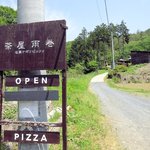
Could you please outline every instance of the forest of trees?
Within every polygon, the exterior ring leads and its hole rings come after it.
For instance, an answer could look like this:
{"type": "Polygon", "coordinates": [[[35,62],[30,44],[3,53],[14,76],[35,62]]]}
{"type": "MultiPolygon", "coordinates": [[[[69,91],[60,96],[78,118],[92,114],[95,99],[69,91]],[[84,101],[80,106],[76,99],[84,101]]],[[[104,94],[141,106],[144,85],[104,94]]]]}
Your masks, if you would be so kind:
{"type": "Polygon", "coordinates": [[[121,20],[121,23],[116,25],[112,24],[109,26],[105,24],[103,24],[96,26],[94,30],[90,32],[87,31],[85,27],[83,29],[76,39],[72,41],[67,43],[67,51],[68,55],[67,58],[68,66],[74,68],[79,68],[79,67],[83,69],[83,72],[87,73],[94,70],[104,68],[108,65],[111,66],[112,62],[111,38],[111,32],[113,32],[114,45],[115,55],[115,62],[117,63],[119,59],[129,60],[130,56],[132,50],[145,51],[150,51],[150,29],[147,30],[143,32],[139,31],[138,32],[134,34],[130,34],[125,22],[121,20]]]}
{"type": "MultiPolygon", "coordinates": [[[[111,65],[112,60],[111,41],[111,32],[113,32],[115,56],[115,62],[116,62],[120,59],[128,59],[130,56],[130,52],[133,50],[137,50],[144,51],[142,50],[150,51],[150,29],[147,30],[143,32],[139,31],[138,30],[136,34],[131,34],[130,35],[129,30],[124,21],[120,21],[122,23],[114,25],[112,22],[109,26],[105,24],[104,23],[96,26],[93,30],[93,31],[88,32],[84,26],[81,32],[73,41],[67,42],[67,61],[68,67],[73,68],[78,68],[82,69],[84,73],[87,73],[93,71],[97,69],[105,68],[108,65],[112,66],[111,65]]],[[[12,24],[16,23],[17,17],[17,12],[11,8],[10,7],[0,6],[0,25],[12,24]]]]}
{"type": "Polygon", "coordinates": [[[114,40],[115,56],[116,60],[121,58],[126,59],[124,58],[128,57],[125,53],[125,45],[129,43],[129,36],[130,38],[129,30],[126,25],[124,21],[121,22],[121,23],[117,25],[111,24],[109,26],[105,24],[97,25],[93,31],[91,32],[87,32],[86,28],[83,28],[82,32],[79,35],[74,41],[70,42],[67,43],[67,49],[68,55],[67,59],[69,68],[70,67],[75,67],[76,65],[80,65],[84,68],[84,72],[86,73],[98,68],[99,69],[106,67],[106,65],[111,65],[112,58],[111,47],[111,33],[112,31],[114,36],[114,40]]]}

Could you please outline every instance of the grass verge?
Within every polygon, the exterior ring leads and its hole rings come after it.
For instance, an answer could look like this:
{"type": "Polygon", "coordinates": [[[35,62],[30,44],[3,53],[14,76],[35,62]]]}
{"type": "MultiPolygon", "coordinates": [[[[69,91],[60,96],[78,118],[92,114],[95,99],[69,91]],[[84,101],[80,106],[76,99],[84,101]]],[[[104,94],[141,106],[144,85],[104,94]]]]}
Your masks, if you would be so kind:
{"type": "MultiPolygon", "coordinates": [[[[96,96],[89,92],[88,88],[89,84],[90,81],[92,77],[98,74],[99,73],[90,73],[92,74],[85,75],[69,74],[68,77],[68,83],[67,87],[68,92],[67,96],[68,100],[68,105],[70,106],[70,110],[68,112],[68,124],[67,122],[68,128],[68,150],[120,150],[120,147],[119,147],[115,137],[111,132],[110,127],[107,123],[105,117],[101,112],[100,105],[100,103],[96,96]]],[[[56,150],[63,149],[58,145],[51,145],[50,148],[52,150],[56,150]]]]}
{"type": "Polygon", "coordinates": [[[149,77],[150,69],[149,71],[150,65],[150,64],[140,64],[136,65],[132,65],[128,67],[122,66],[124,65],[118,65],[115,70],[110,70],[108,78],[111,74],[112,75],[112,79],[108,79],[106,80],[109,86],[113,88],[114,88],[128,92],[132,93],[133,94],[144,96],[150,96],[150,88],[149,77]]]}
{"type": "Polygon", "coordinates": [[[148,97],[150,96],[150,83],[130,83],[126,84],[120,83],[114,83],[113,80],[109,79],[108,78],[107,83],[110,87],[118,89],[134,94],[148,97]]]}

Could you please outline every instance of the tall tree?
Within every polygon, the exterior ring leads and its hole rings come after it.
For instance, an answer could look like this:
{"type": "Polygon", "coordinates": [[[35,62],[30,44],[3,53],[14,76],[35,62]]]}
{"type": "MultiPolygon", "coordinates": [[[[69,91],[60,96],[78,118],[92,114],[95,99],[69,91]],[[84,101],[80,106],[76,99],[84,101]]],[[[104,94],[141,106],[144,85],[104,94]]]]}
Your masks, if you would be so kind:
{"type": "Polygon", "coordinates": [[[84,26],[80,34],[79,35],[79,36],[81,39],[80,38],[81,46],[79,50],[81,52],[79,53],[80,57],[79,58],[82,63],[86,64],[87,60],[87,41],[88,33],[85,27],[84,26]]]}
{"type": "Polygon", "coordinates": [[[81,38],[79,35],[72,43],[70,50],[68,62],[68,66],[71,67],[75,66],[76,64],[80,62],[80,50],[82,46],[81,43],[81,38]]]}
{"type": "Polygon", "coordinates": [[[90,59],[90,51],[88,50],[87,43],[88,33],[86,29],[87,28],[83,28],[81,32],[77,38],[72,42],[72,45],[70,51],[68,65],[70,66],[74,66],[78,63],[86,65],[87,63],[90,59]]]}
{"type": "Polygon", "coordinates": [[[93,39],[95,42],[94,46],[96,47],[97,55],[97,60],[99,68],[101,68],[101,56],[105,57],[104,58],[104,63],[106,60],[106,52],[105,45],[110,43],[110,35],[108,27],[106,24],[102,24],[98,26],[97,25],[92,34],[93,39]]]}
{"type": "Polygon", "coordinates": [[[123,20],[120,25],[116,25],[116,36],[118,40],[119,50],[122,51],[122,57],[124,57],[124,46],[126,42],[128,45],[129,41],[129,29],[127,27],[125,22],[123,20]]]}

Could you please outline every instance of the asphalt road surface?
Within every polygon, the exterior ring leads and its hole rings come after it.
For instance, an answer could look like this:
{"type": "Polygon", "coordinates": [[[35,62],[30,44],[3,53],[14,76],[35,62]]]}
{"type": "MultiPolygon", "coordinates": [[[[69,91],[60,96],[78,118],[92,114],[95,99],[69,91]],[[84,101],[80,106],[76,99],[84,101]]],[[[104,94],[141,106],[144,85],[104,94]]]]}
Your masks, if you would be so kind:
{"type": "Polygon", "coordinates": [[[103,79],[106,75],[107,74],[103,74],[95,77],[91,80],[90,87],[93,92],[99,97],[102,105],[103,112],[110,122],[113,128],[117,134],[121,143],[125,149],[126,150],[150,150],[150,98],[145,98],[137,96],[131,95],[128,93],[117,90],[109,87],[105,84],[103,79]]]}

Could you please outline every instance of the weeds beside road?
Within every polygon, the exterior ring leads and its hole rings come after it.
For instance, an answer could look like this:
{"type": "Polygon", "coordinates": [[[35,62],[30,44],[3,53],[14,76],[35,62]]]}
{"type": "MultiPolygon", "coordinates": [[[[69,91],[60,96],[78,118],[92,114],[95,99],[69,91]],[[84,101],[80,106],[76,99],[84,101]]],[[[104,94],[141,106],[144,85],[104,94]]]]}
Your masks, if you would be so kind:
{"type": "MultiPolygon", "coordinates": [[[[68,99],[67,97],[68,103],[68,105],[70,108],[68,112],[68,124],[67,122],[68,130],[68,150],[120,150],[115,136],[111,133],[111,128],[107,122],[105,116],[102,114],[101,107],[100,103],[97,97],[89,91],[88,87],[89,87],[90,80],[96,75],[103,72],[99,71],[101,72],[93,73],[85,75],[74,72],[68,74],[67,92],[68,99]]],[[[50,149],[51,150],[61,150],[62,148],[58,145],[52,145],[50,149]]]]}
{"type": "Polygon", "coordinates": [[[142,64],[138,65],[133,65],[129,67],[121,66],[117,66],[115,70],[110,71],[108,77],[111,76],[112,76],[112,79],[107,80],[108,85],[111,87],[126,91],[137,95],[147,96],[150,97],[150,64],[142,64]]]}
{"type": "Polygon", "coordinates": [[[136,95],[150,97],[150,83],[133,83],[125,84],[119,83],[115,83],[111,80],[107,80],[107,82],[110,87],[125,91],[136,95]]]}
{"type": "Polygon", "coordinates": [[[110,135],[110,130],[104,116],[101,111],[100,106],[101,108],[100,103],[96,96],[89,92],[88,88],[91,78],[97,74],[95,73],[91,73],[93,74],[86,75],[82,75],[77,77],[76,75],[72,76],[69,76],[68,85],[68,102],[72,109],[68,114],[68,135],[69,139],[68,148],[70,150],[100,150],[108,150],[112,149],[117,150],[117,143],[112,135],[110,135]]]}

